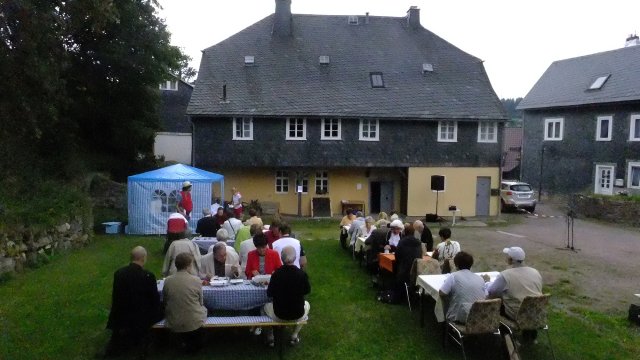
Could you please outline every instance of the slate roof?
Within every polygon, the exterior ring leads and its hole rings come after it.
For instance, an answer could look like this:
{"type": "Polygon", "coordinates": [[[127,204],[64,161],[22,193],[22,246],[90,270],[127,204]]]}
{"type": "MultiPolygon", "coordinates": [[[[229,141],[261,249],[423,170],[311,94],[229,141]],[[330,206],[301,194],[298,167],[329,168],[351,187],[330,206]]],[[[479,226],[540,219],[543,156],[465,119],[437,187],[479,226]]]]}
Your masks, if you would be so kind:
{"type": "Polygon", "coordinates": [[[198,78],[187,112],[193,116],[309,116],[372,117],[392,119],[480,119],[503,120],[507,118],[503,108],[491,85],[481,60],[462,51],[424,28],[415,29],[409,28],[405,17],[369,17],[369,23],[364,24],[364,17],[360,17],[360,25],[349,25],[346,16],[306,15],[293,14],[293,36],[288,38],[272,37],[273,14],[204,51],[198,78]],[[369,72],[383,72],[385,88],[371,88],[369,72]],[[244,66],[244,58],[247,54],[255,57],[255,66],[244,66]],[[422,63],[433,64],[433,72],[422,75],[422,63]],[[320,55],[330,56],[330,65],[319,65],[320,55]],[[221,102],[223,80],[227,85],[227,102],[221,102]]]}
{"type": "Polygon", "coordinates": [[[571,106],[640,100],[640,46],[633,46],[614,50],[553,62],[518,106],[517,109],[530,109],[571,106]],[[600,90],[587,90],[599,76],[611,75],[600,90]]]}

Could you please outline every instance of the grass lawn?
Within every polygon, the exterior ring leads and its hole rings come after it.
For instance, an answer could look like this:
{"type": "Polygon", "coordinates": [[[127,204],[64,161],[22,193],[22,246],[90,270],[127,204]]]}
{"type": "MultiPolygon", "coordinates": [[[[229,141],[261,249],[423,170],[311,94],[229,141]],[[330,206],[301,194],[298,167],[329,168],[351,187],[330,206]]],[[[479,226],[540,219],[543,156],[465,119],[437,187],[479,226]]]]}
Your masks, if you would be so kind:
{"type": "MultiPolygon", "coordinates": [[[[109,334],[104,328],[108,317],[113,271],[127,263],[129,250],[140,243],[150,251],[147,268],[159,275],[162,263],[161,252],[163,237],[97,236],[92,244],[71,254],[56,256],[51,263],[0,284],[0,359],[92,359],[106,344],[109,334]]],[[[369,276],[337,245],[338,221],[329,220],[315,221],[293,221],[293,230],[304,243],[309,261],[308,271],[312,285],[310,322],[301,332],[302,342],[297,348],[286,348],[285,357],[303,359],[461,359],[460,351],[452,345],[447,351],[442,350],[440,331],[430,312],[425,329],[419,326],[419,310],[409,311],[406,306],[381,304],[375,300],[376,290],[370,286],[369,276]]],[[[553,308],[550,321],[557,359],[640,359],[638,331],[630,327],[625,319],[613,319],[599,314],[585,312],[580,317],[566,315],[562,310],[553,308]]],[[[262,340],[249,335],[247,330],[227,329],[207,330],[208,347],[194,359],[278,359],[276,351],[264,347],[262,340]]],[[[151,350],[150,359],[172,359],[177,357],[170,334],[164,334],[151,350]]],[[[546,346],[546,337],[541,336],[540,344],[526,352],[526,359],[549,359],[550,355],[546,346]]],[[[476,358],[496,359],[498,354],[475,350],[476,358]]]]}

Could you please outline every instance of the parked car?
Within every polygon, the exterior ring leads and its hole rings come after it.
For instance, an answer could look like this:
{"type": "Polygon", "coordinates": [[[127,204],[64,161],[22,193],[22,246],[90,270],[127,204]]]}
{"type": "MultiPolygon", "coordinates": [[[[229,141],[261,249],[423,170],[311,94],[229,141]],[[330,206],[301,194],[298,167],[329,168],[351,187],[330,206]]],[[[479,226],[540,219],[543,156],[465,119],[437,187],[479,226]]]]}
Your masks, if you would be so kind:
{"type": "Polygon", "coordinates": [[[502,211],[521,208],[534,213],[537,202],[533,189],[528,183],[512,180],[503,180],[501,183],[501,207],[502,211]]]}

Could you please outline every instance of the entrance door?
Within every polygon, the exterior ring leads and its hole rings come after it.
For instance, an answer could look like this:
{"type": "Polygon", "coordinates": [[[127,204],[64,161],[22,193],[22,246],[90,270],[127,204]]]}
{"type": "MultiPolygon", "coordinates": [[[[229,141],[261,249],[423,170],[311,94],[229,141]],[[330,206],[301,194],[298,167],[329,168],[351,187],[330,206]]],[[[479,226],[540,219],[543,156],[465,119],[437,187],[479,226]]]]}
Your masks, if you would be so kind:
{"type": "Polygon", "coordinates": [[[489,216],[490,203],[491,177],[477,177],[476,190],[476,216],[489,216]]]}
{"type": "Polygon", "coordinates": [[[606,165],[596,165],[595,184],[595,188],[594,192],[597,194],[612,195],[613,193],[613,184],[612,180],[614,172],[614,166],[606,165]]]}
{"type": "Polygon", "coordinates": [[[393,182],[380,182],[380,205],[381,211],[384,211],[388,213],[394,209],[393,193],[394,191],[393,182]]]}

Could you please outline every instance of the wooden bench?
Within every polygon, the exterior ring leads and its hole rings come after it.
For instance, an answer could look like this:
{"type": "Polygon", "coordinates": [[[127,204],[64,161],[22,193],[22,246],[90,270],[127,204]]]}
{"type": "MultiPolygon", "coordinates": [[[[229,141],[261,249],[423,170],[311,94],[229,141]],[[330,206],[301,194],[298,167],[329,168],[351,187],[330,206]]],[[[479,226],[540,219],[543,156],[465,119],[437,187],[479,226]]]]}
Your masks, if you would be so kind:
{"type": "MultiPolygon", "coordinates": [[[[276,340],[278,343],[279,358],[283,359],[283,345],[284,341],[282,329],[287,326],[303,325],[307,323],[308,317],[298,321],[276,321],[265,315],[260,316],[239,316],[217,317],[207,317],[207,318],[203,326],[205,328],[218,328],[241,327],[274,327],[277,329],[276,340]]],[[[165,320],[163,319],[151,327],[154,329],[166,329],[165,320]]]]}

